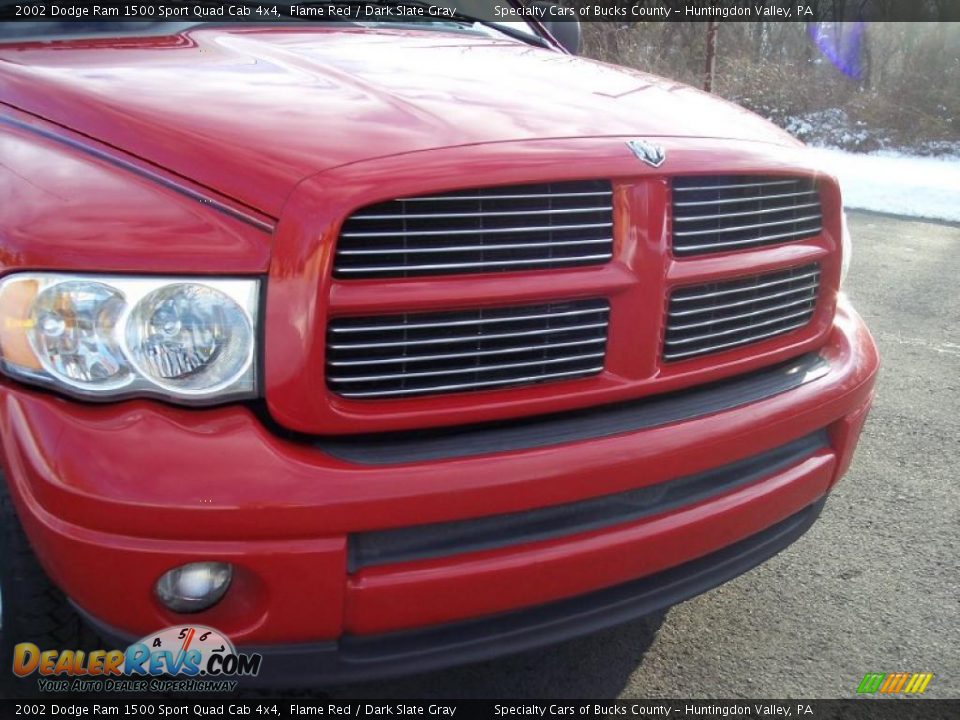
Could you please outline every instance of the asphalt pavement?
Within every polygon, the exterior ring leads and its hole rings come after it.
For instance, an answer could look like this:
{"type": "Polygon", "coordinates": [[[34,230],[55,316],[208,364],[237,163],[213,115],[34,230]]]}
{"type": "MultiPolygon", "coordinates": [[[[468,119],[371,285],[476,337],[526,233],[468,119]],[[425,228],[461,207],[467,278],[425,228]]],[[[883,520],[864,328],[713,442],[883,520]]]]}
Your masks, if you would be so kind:
{"type": "Polygon", "coordinates": [[[818,523],[792,547],[746,575],[657,616],[560,645],[497,660],[400,680],[330,689],[329,696],[363,698],[760,698],[764,697],[851,698],[866,672],[933,672],[926,697],[960,698],[960,489],[956,467],[960,458],[960,227],[863,213],[850,213],[850,225],[856,247],[846,290],[874,333],[883,361],[875,404],[850,471],[831,496],[818,523]]]}

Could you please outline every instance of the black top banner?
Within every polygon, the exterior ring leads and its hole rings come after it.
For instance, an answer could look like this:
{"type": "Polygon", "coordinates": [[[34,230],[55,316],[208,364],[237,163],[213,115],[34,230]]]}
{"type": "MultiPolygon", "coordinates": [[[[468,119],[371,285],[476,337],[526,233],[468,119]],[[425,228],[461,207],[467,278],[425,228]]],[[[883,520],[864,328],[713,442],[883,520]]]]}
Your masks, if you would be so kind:
{"type": "Polygon", "coordinates": [[[545,22],[691,22],[740,21],[815,22],[886,21],[939,22],[960,20],[960,0],[666,0],[432,0],[328,0],[297,2],[290,0],[134,0],[130,2],[94,2],[74,0],[0,0],[0,20],[18,22],[236,22],[385,22],[460,21],[472,19],[489,22],[512,22],[530,20],[545,22]]]}

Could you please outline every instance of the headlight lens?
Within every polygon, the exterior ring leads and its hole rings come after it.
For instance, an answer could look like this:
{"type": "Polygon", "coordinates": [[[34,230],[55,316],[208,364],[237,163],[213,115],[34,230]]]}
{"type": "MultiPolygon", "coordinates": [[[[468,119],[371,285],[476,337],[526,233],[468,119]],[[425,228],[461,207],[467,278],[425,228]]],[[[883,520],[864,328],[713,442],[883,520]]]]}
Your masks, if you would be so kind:
{"type": "Polygon", "coordinates": [[[30,313],[28,339],[39,362],[48,375],[76,388],[107,391],[125,386],[132,380],[133,376],[118,344],[113,337],[113,330],[124,308],[123,296],[115,289],[98,282],[70,281],[48,287],[37,296],[30,313]]]}
{"type": "Polygon", "coordinates": [[[181,278],[80,277],[56,274],[21,273],[0,280],[0,354],[3,370],[9,375],[87,398],[114,399],[133,396],[156,396],[190,403],[209,403],[256,395],[255,349],[259,281],[181,278]]]}
{"type": "Polygon", "coordinates": [[[253,344],[253,329],[242,307],[225,293],[207,286],[181,283],[154,290],[141,300],[132,311],[126,324],[126,342],[139,371],[161,387],[180,392],[209,392],[231,384],[243,373],[250,361],[253,344]]]}

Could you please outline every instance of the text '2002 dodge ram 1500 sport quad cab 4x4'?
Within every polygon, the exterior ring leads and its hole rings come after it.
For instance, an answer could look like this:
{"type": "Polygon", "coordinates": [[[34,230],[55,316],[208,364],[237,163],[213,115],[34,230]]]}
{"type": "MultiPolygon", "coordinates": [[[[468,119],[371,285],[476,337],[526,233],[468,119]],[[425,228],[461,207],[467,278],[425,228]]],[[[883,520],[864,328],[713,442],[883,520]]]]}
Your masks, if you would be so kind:
{"type": "Polygon", "coordinates": [[[0,352],[0,431],[5,479],[2,603],[4,644],[64,642],[68,607],[119,647],[160,628],[198,622],[263,655],[263,671],[293,684],[380,677],[469,661],[564,639],[664,608],[734,577],[775,554],[807,530],[849,463],[871,401],[878,360],[872,338],[840,291],[850,249],[837,180],[818,171],[798,141],[739,107],[675,82],[572,56],[540,27],[457,22],[162,26],[148,31],[9,41],[0,46],[0,352]],[[60,625],[38,621],[53,610],[60,625]]]}

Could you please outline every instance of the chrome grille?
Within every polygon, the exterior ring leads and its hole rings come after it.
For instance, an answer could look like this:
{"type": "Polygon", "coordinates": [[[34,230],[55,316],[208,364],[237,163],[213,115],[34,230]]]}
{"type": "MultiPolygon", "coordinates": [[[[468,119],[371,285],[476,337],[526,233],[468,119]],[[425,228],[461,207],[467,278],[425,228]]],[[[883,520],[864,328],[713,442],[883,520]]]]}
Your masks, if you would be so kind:
{"type": "Polygon", "coordinates": [[[607,262],[612,257],[612,187],[609,181],[578,181],[475,189],[421,197],[402,198],[366,207],[350,216],[342,227],[335,257],[334,277],[348,279],[377,278],[561,268],[607,262]]]}
{"type": "Polygon", "coordinates": [[[479,390],[590,376],[602,372],[606,348],[609,302],[595,299],[530,306],[365,318],[343,318],[330,321],[327,338],[327,385],[333,392],[348,398],[384,398],[479,390]]]}
{"type": "Polygon", "coordinates": [[[786,333],[808,324],[814,311],[819,285],[819,265],[811,264],[784,271],[747,277],[735,280],[682,288],[673,292],[669,301],[667,326],[663,356],[665,360],[679,360],[729,349],[786,333]]]}
{"type": "Polygon", "coordinates": [[[820,232],[822,224],[821,206],[816,181],[810,177],[743,176],[675,177],[672,182],[673,214],[673,252],[679,256],[738,250],[794,241],[813,236],[820,232]]]}

